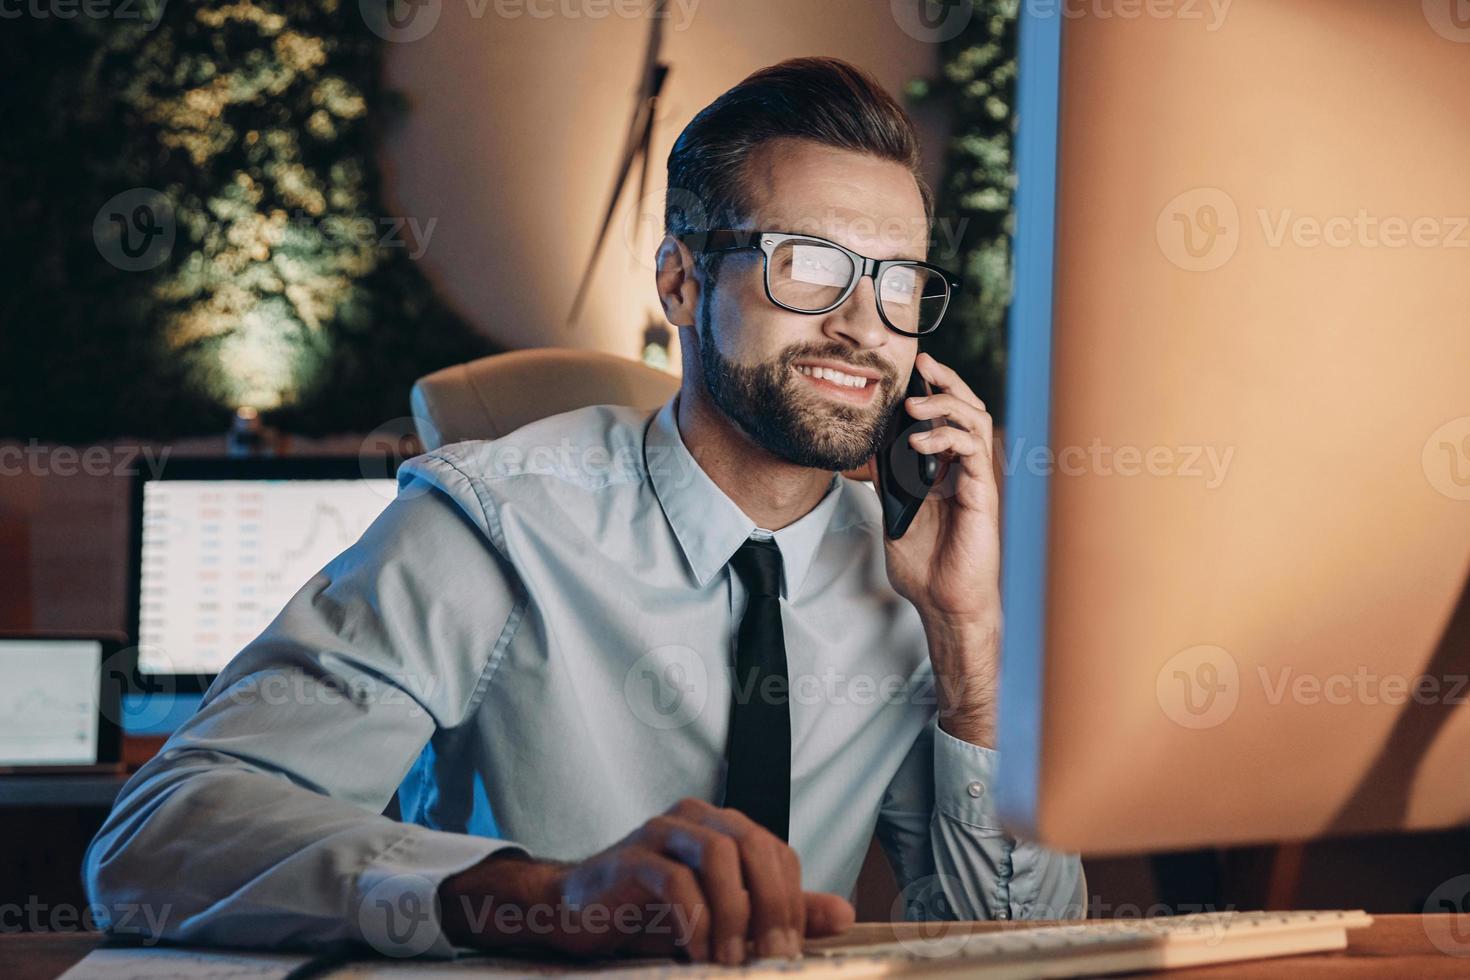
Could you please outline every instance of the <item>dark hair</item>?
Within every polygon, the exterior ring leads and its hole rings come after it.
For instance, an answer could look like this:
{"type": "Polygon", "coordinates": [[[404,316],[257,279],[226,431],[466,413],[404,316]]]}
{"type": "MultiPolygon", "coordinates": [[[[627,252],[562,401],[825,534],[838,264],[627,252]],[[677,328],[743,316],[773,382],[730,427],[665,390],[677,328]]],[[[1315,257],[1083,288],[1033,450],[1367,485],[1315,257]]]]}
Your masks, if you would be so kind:
{"type": "MultiPolygon", "coordinates": [[[[749,218],[753,207],[746,179],[746,161],[762,143],[780,137],[802,138],[904,164],[913,173],[923,199],[926,221],[933,218],[933,197],[920,172],[920,149],[911,118],[869,73],[847,62],[831,57],[794,58],[754,72],[698,113],[685,128],[669,153],[664,232],[674,235],[717,227],[736,227],[749,218]]],[[[712,255],[696,255],[696,262],[707,275],[712,271],[712,255]]]]}

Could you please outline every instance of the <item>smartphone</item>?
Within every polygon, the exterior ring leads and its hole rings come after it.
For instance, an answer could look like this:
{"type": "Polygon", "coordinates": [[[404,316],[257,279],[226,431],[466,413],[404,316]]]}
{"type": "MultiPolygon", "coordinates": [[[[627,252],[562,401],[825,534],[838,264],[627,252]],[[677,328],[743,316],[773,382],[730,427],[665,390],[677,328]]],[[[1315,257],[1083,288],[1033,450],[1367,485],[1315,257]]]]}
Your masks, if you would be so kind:
{"type": "Polygon", "coordinates": [[[908,438],[913,432],[926,431],[935,427],[934,421],[916,419],[909,415],[905,407],[906,397],[931,395],[931,388],[915,367],[909,377],[905,399],[900,399],[887,421],[881,448],[877,456],[877,490],[881,502],[885,533],[892,540],[903,536],[938,477],[940,462],[937,454],[923,454],[909,445],[908,438]]]}

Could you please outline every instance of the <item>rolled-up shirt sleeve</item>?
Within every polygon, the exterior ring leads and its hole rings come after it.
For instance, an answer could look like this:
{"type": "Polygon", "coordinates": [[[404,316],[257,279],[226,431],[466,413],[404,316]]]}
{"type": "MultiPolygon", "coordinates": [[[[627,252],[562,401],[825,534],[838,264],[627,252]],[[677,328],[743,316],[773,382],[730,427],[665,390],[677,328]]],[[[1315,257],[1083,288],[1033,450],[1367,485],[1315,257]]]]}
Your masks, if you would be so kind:
{"type": "Polygon", "coordinates": [[[998,753],[954,737],[940,727],[936,717],[923,730],[887,790],[880,811],[877,833],[898,879],[903,920],[1059,919],[1085,917],[1085,879],[1078,855],[1055,851],[1003,831],[993,801],[998,753]]]}
{"type": "Polygon", "coordinates": [[[421,457],[400,470],[398,495],[359,539],[306,583],[262,633],[243,648],[211,684],[199,709],[127,783],[84,858],[84,884],[107,932],[136,939],[250,947],[345,951],[365,945],[391,955],[451,956],[454,951],[442,932],[434,895],[443,879],[515,843],[401,823],[382,814],[393,793],[435,734],[461,725],[472,713],[523,611],[523,592],[495,546],[468,479],[444,460],[421,457]]]}

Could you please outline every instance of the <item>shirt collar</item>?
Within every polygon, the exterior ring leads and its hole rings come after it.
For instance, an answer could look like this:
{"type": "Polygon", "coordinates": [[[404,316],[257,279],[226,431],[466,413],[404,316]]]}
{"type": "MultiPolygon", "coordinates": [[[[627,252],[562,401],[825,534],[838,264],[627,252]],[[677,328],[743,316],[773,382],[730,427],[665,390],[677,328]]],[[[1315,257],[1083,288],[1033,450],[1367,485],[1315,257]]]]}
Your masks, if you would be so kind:
{"type": "MultiPolygon", "coordinates": [[[[645,437],[645,464],[658,499],[698,584],[703,587],[718,573],[757,527],[705,472],[685,446],[677,425],[676,411],[678,391],[654,414],[645,437]]],[[[835,472],[824,496],[816,506],[803,517],[773,534],[783,559],[782,597],[788,599],[798,593],[825,534],[841,494],[840,477],[835,472]]]]}

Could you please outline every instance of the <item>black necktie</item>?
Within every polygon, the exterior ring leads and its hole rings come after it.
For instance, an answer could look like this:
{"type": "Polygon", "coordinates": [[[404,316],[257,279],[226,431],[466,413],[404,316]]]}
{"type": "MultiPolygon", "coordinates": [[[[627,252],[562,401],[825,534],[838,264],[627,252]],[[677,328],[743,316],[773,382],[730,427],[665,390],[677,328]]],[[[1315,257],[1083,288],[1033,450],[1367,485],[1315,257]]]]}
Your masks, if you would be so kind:
{"type": "Polygon", "coordinates": [[[747,540],[729,562],[748,593],[748,603],[738,629],[727,756],[728,768],[724,805],[742,811],[783,840],[787,840],[789,818],[791,741],[786,657],[779,602],[782,562],[780,551],[774,541],[747,540]]]}

